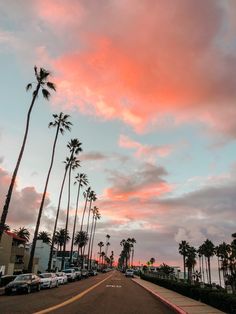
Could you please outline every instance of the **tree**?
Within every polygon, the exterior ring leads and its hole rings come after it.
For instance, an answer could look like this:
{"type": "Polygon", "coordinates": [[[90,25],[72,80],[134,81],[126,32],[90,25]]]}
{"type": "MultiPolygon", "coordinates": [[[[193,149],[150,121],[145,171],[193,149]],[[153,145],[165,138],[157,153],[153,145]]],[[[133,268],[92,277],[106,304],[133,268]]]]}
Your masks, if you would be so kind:
{"type": "Polygon", "coordinates": [[[179,252],[183,257],[183,261],[184,275],[184,279],[186,279],[186,258],[189,247],[190,247],[188,242],[184,241],[181,241],[181,243],[179,243],[179,252]]]}
{"type": "Polygon", "coordinates": [[[110,236],[108,233],[106,236],[106,246],[105,253],[107,257],[108,247],[110,244],[109,242],[110,236]]]}
{"type": "Polygon", "coordinates": [[[79,204],[80,189],[83,187],[88,185],[88,182],[87,175],[83,173],[78,173],[76,177],[75,176],[76,181],[73,183],[76,184],[78,183],[78,189],[76,203],[76,210],[74,219],[73,230],[71,246],[70,259],[70,264],[72,260],[73,249],[75,233],[76,228],[77,216],[79,204]]]}
{"type": "Polygon", "coordinates": [[[67,159],[63,162],[65,165],[65,169],[61,186],[58,203],[56,215],[53,232],[51,247],[49,256],[48,267],[48,271],[52,270],[51,269],[52,259],[54,246],[56,233],[57,226],[60,209],[61,204],[61,200],[64,188],[64,186],[68,170],[70,161],[70,158],[68,157],[65,158],[67,159]]]}
{"type": "Polygon", "coordinates": [[[3,226],[4,231],[10,231],[10,226],[6,224],[4,224],[4,228],[3,226]]]}
{"type": "Polygon", "coordinates": [[[92,223],[90,233],[89,239],[88,250],[88,255],[87,253],[88,259],[88,267],[90,270],[90,258],[91,260],[92,256],[90,256],[91,251],[91,247],[93,234],[94,228],[95,216],[98,211],[98,209],[95,205],[94,208],[91,209],[92,213],[93,213],[92,218],[92,223]]]}
{"type": "Polygon", "coordinates": [[[74,242],[75,245],[78,245],[78,249],[77,262],[78,264],[79,258],[79,251],[81,251],[80,256],[81,254],[82,262],[82,269],[83,267],[83,258],[82,251],[83,247],[87,244],[88,240],[88,235],[86,231],[78,231],[76,234],[74,242]]]}
{"type": "Polygon", "coordinates": [[[59,115],[55,114],[53,114],[54,121],[49,123],[49,127],[56,127],[56,132],[53,144],[51,159],[49,168],[48,173],[46,179],[44,190],[39,210],[38,215],[36,226],[32,243],[28,268],[29,271],[32,272],[33,261],[38,234],[42,213],[45,200],[50,176],[53,165],[55,154],[56,146],[58,138],[59,133],[64,134],[65,130],[66,130],[70,131],[72,123],[68,120],[70,116],[69,115],[65,115],[61,112],[59,115]]]}
{"type": "Polygon", "coordinates": [[[14,229],[13,232],[19,237],[26,240],[26,242],[28,242],[30,237],[30,232],[25,227],[21,227],[18,229],[14,229]]]}
{"type": "Polygon", "coordinates": [[[87,203],[91,192],[91,187],[86,188],[88,189],[83,193],[84,199],[85,197],[85,202],[82,216],[81,225],[80,231],[84,230],[83,229],[83,225],[85,213],[87,207],[87,203]]]}
{"type": "Polygon", "coordinates": [[[71,239],[70,238],[68,231],[67,232],[66,234],[65,229],[61,228],[61,229],[58,230],[60,231],[56,231],[55,234],[54,239],[54,243],[59,245],[60,249],[61,252],[62,250],[62,248],[65,241],[67,242],[71,239]]]}
{"type": "MultiPolygon", "coordinates": [[[[68,228],[69,215],[70,205],[70,191],[71,175],[71,171],[77,169],[80,165],[80,161],[76,159],[77,158],[73,155],[71,155],[72,157],[70,161],[69,168],[68,186],[68,194],[67,211],[66,220],[65,229],[67,232],[68,228]]],[[[66,243],[65,241],[63,248],[62,265],[62,270],[64,267],[65,255],[66,247],[66,243]]],[[[77,154],[79,150],[80,151],[79,149],[77,152],[77,154]]],[[[82,144],[80,143],[79,143],[80,145],[82,144]]],[[[72,149],[73,151],[73,148],[72,149]]]]}
{"type": "Polygon", "coordinates": [[[44,231],[40,231],[42,232],[39,232],[37,239],[40,240],[44,241],[43,242],[43,243],[50,244],[51,242],[51,236],[48,232],[44,231]]]}
{"type": "Polygon", "coordinates": [[[96,230],[97,220],[98,220],[102,217],[101,216],[98,210],[99,209],[96,209],[94,215],[94,225],[92,237],[91,249],[90,260],[92,259],[93,247],[95,235],[96,230]]]}
{"type": "Polygon", "coordinates": [[[102,248],[104,245],[104,244],[101,240],[98,244],[99,248],[99,263],[101,263],[101,252],[102,248]]]}
{"type": "Polygon", "coordinates": [[[185,263],[187,267],[188,271],[188,280],[191,281],[193,272],[194,272],[194,267],[196,263],[196,254],[197,250],[193,247],[191,246],[188,248],[187,255],[185,263]]]}
{"type": "Polygon", "coordinates": [[[214,245],[208,238],[207,241],[206,239],[202,246],[203,252],[203,254],[207,259],[209,282],[211,285],[211,268],[210,259],[214,254],[215,250],[214,245]]]}
{"type": "MultiPolygon", "coordinates": [[[[5,224],[8,213],[9,207],[14,186],[17,175],[19,168],[23,155],[25,147],[28,134],[30,119],[32,110],[36,99],[39,93],[40,89],[42,89],[42,93],[44,98],[49,99],[50,97],[50,93],[47,88],[56,91],[55,85],[51,82],[48,81],[48,77],[50,76],[50,72],[42,68],[41,67],[39,71],[35,65],[34,69],[35,75],[37,81],[35,90],[33,91],[32,100],[30,106],[28,110],[25,131],[23,141],[14,171],[11,180],[6,197],[5,203],[3,209],[0,222],[0,242],[4,228],[4,224],[5,224]]],[[[32,83],[31,83],[26,86],[27,91],[31,89],[32,87],[32,83]]]]}
{"type": "Polygon", "coordinates": [[[152,267],[155,262],[155,258],[152,257],[150,260],[151,266],[152,264],[152,267]]]}

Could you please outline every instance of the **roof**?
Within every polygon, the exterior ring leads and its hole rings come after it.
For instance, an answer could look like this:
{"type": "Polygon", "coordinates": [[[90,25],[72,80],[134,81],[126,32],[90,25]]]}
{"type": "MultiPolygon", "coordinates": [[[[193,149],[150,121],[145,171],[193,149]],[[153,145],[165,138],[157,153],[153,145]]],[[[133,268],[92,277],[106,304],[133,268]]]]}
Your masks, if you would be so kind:
{"type": "Polygon", "coordinates": [[[20,237],[14,233],[10,231],[5,231],[6,234],[15,239],[21,241],[26,242],[26,239],[20,237]]]}

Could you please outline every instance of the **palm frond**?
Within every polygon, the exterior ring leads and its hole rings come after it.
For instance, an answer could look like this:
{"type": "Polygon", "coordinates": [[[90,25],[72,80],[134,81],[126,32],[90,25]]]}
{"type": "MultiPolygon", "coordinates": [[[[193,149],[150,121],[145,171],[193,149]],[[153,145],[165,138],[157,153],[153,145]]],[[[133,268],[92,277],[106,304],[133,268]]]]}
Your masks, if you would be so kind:
{"type": "Polygon", "coordinates": [[[47,91],[49,90],[43,89],[42,90],[43,97],[47,99],[48,101],[50,97],[51,96],[49,92],[47,91]]]}
{"type": "Polygon", "coordinates": [[[56,85],[55,84],[51,82],[47,82],[47,87],[54,90],[55,92],[56,90],[56,85]]]}
{"type": "Polygon", "coordinates": [[[28,91],[32,88],[32,84],[30,82],[28,85],[27,83],[26,90],[27,91],[28,91]]]}

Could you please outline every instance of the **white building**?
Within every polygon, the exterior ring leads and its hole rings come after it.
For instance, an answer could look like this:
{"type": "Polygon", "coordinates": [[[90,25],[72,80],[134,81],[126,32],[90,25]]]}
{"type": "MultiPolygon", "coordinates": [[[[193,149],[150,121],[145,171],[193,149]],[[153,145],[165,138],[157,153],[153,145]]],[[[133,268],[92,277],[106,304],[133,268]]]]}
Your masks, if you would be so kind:
{"type": "MultiPolygon", "coordinates": [[[[38,269],[40,272],[44,272],[47,270],[48,266],[49,257],[51,246],[50,244],[45,243],[41,240],[37,240],[36,245],[35,251],[35,255],[34,256],[38,258],[38,269]]],[[[54,254],[52,260],[51,269],[56,269],[57,266],[59,269],[59,264],[56,257],[56,251],[55,249],[54,254]]]]}

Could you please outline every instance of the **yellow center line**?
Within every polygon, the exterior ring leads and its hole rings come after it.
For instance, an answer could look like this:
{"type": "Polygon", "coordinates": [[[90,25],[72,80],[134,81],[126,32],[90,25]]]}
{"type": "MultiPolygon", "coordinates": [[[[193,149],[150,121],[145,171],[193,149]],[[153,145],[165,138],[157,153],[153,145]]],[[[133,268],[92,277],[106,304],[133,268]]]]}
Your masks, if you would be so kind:
{"type": "Polygon", "coordinates": [[[89,292],[91,291],[104,282],[114,275],[112,273],[111,275],[104,279],[98,283],[94,285],[77,295],[61,303],[43,310],[33,313],[36,314],[41,314],[48,313],[55,310],[72,303],[80,299],[89,292]]]}

